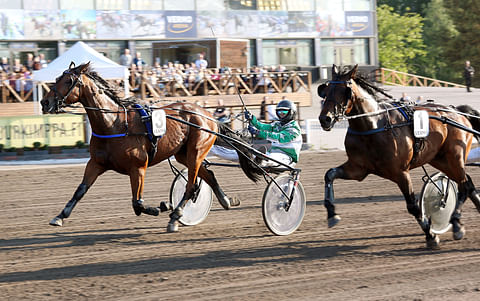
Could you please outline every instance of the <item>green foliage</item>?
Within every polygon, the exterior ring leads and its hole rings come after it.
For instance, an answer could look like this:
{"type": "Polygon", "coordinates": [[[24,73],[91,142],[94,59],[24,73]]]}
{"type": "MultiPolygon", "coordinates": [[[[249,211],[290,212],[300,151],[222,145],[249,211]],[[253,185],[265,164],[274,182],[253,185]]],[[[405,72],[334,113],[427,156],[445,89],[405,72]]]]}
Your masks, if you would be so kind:
{"type": "Polygon", "coordinates": [[[34,142],[33,145],[34,150],[35,149],[39,149],[41,146],[41,142],[34,142]]]}
{"type": "Polygon", "coordinates": [[[425,57],[416,61],[416,65],[421,67],[418,74],[430,77],[447,81],[454,81],[459,82],[458,77],[462,70],[460,69],[451,68],[450,58],[446,54],[446,50],[449,46],[449,41],[455,38],[458,34],[452,21],[448,13],[443,4],[444,0],[432,0],[425,9],[424,34],[424,42],[427,49],[427,53],[425,57]]]}
{"type": "Polygon", "coordinates": [[[420,15],[413,13],[409,13],[402,15],[395,13],[393,8],[386,5],[381,5],[377,10],[378,33],[379,47],[379,57],[380,65],[383,67],[405,72],[415,72],[415,67],[413,61],[415,58],[424,57],[426,53],[422,37],[423,19],[420,15]]]}
{"type": "Polygon", "coordinates": [[[420,14],[424,18],[424,10],[432,0],[377,0],[377,6],[387,5],[393,8],[396,13],[403,15],[406,13],[415,13],[420,14]]]}
{"type": "Polygon", "coordinates": [[[478,55],[478,50],[480,47],[480,35],[478,34],[480,30],[480,6],[477,1],[467,0],[443,0],[445,7],[459,34],[452,38],[446,47],[445,52],[449,60],[450,68],[456,69],[458,80],[463,82],[461,75],[463,71],[464,62],[469,59],[473,67],[477,69],[476,75],[473,80],[473,86],[480,87],[480,78],[478,74],[480,70],[480,58],[478,55]]]}

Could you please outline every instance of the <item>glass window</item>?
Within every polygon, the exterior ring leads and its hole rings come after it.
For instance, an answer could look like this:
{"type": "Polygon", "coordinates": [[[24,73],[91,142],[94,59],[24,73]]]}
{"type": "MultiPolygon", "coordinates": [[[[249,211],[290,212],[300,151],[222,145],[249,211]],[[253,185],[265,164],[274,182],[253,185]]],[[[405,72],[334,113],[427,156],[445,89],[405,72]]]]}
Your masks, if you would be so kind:
{"type": "Polygon", "coordinates": [[[344,0],[345,10],[346,11],[353,11],[357,10],[364,11],[372,10],[372,1],[370,0],[344,0]]]}
{"type": "Polygon", "coordinates": [[[96,9],[99,10],[119,10],[128,9],[128,0],[96,0],[96,9]]]}
{"type": "MultiPolygon", "coordinates": [[[[153,62],[153,58],[152,41],[136,41],[135,44],[136,52],[139,52],[142,58],[146,63],[146,64],[150,66],[154,65],[153,62]]],[[[135,57],[135,53],[133,53],[132,56],[135,57]]]]}
{"type": "Polygon", "coordinates": [[[130,0],[130,9],[133,10],[163,10],[163,0],[130,0]]]}
{"type": "Polygon", "coordinates": [[[230,10],[255,10],[257,6],[257,0],[228,0],[228,6],[230,10]]]}
{"type": "Polygon", "coordinates": [[[21,1],[4,0],[0,0],[0,8],[3,9],[21,9],[21,1]]]}
{"type": "Polygon", "coordinates": [[[165,1],[165,10],[195,10],[195,0],[171,0],[169,1],[165,1]]]}
{"type": "Polygon", "coordinates": [[[262,45],[263,65],[274,65],[297,66],[308,66],[313,65],[313,40],[263,40],[262,45]]]}
{"type": "Polygon", "coordinates": [[[60,0],[60,8],[63,9],[68,10],[72,9],[83,10],[90,10],[95,9],[94,2],[94,0],[84,0],[78,1],[64,0],[60,0]]]}
{"type": "Polygon", "coordinates": [[[264,10],[268,11],[272,10],[277,11],[275,10],[287,11],[286,0],[257,0],[257,9],[260,10],[264,10]]]}
{"type": "Polygon", "coordinates": [[[215,11],[222,10],[226,10],[226,1],[224,0],[211,0],[207,1],[203,0],[197,0],[197,4],[196,9],[199,11],[208,11],[217,10],[215,11]]]}
{"type": "Polygon", "coordinates": [[[369,46],[368,39],[322,39],[320,43],[321,61],[321,65],[329,65],[333,64],[340,65],[354,65],[352,64],[368,65],[370,61],[369,54],[369,46]]]}
{"type": "Polygon", "coordinates": [[[344,0],[316,0],[316,10],[319,11],[339,11],[339,10],[343,11],[344,9],[344,0]]]}
{"type": "Polygon", "coordinates": [[[58,9],[58,1],[56,0],[24,0],[24,9],[33,10],[54,10],[58,9]]]}
{"type": "Polygon", "coordinates": [[[288,11],[313,11],[314,9],[314,0],[287,0],[287,3],[288,11]]]}

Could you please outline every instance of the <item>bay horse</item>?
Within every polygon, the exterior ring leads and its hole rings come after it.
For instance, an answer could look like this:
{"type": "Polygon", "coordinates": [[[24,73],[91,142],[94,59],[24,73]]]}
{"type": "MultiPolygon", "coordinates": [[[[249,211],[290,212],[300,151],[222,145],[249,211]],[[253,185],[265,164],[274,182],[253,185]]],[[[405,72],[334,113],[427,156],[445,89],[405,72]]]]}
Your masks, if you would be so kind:
{"type": "MultiPolygon", "coordinates": [[[[52,88],[41,102],[43,113],[58,113],[66,106],[79,102],[86,110],[92,129],[92,135],[90,143],[90,158],[86,165],[82,182],[59,215],[50,221],[51,225],[62,226],[64,219],[69,217],[74,207],[101,174],[108,170],[112,170],[130,177],[132,196],[132,205],[134,212],[138,217],[142,213],[157,216],[160,211],[158,207],[147,206],[142,198],[147,167],[155,165],[172,156],[179,162],[188,168],[188,179],[185,193],[181,201],[170,215],[170,220],[167,226],[167,232],[178,232],[178,219],[182,216],[183,208],[188,200],[192,198],[198,187],[196,183],[197,175],[209,184],[224,209],[239,205],[239,200],[227,197],[220,187],[212,171],[208,170],[202,163],[216,140],[219,126],[208,111],[194,104],[184,103],[175,103],[161,107],[167,115],[166,124],[166,133],[155,143],[150,141],[140,112],[134,106],[138,103],[135,98],[122,99],[118,94],[118,90],[98,75],[87,63],[77,66],[72,62],[69,67],[56,81],[52,88]],[[195,125],[190,126],[180,120],[195,125]],[[199,128],[206,129],[209,133],[199,128]]],[[[241,168],[251,180],[259,179],[250,160],[254,156],[240,148],[238,152],[241,168]]]]}
{"type": "Polygon", "coordinates": [[[471,179],[465,169],[465,162],[472,144],[473,134],[454,126],[446,124],[438,120],[430,119],[429,134],[426,138],[414,138],[411,116],[415,110],[426,110],[430,116],[446,117],[466,127],[480,130],[480,123],[476,116],[480,116],[479,112],[468,106],[460,106],[455,109],[430,102],[414,106],[403,103],[378,101],[378,93],[391,97],[382,89],[378,88],[361,75],[357,75],[357,65],[350,70],[339,71],[333,64],[331,81],[318,87],[318,95],[324,100],[319,118],[322,128],[328,132],[340,118],[348,119],[348,129],[344,143],[348,160],[340,166],[329,169],[325,174],[325,196],[324,205],[327,210],[327,219],[329,228],[334,226],[341,220],[335,211],[333,181],[339,179],[362,181],[367,175],[373,174],[392,181],[398,185],[406,201],[407,210],[418,222],[425,234],[427,248],[439,248],[439,237],[430,231],[430,224],[428,220],[423,219],[419,203],[414,194],[409,170],[428,164],[444,173],[458,184],[458,198],[451,220],[454,240],[462,239],[465,233],[465,228],[460,220],[462,206],[467,196],[472,200],[479,212],[480,210],[480,200],[471,179]]]}

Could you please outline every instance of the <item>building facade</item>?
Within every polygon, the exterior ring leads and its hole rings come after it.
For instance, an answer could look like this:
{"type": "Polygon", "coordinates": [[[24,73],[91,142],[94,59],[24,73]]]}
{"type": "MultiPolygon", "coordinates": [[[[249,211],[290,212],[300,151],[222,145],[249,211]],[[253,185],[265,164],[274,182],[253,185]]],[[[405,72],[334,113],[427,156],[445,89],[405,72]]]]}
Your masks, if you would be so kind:
{"type": "MultiPolygon", "coordinates": [[[[243,54],[247,57],[248,65],[283,65],[287,67],[325,67],[334,64],[343,65],[358,64],[363,67],[378,66],[375,0],[81,0],[0,0],[0,57],[18,58],[23,62],[27,53],[39,54],[43,52],[48,60],[53,60],[80,39],[118,63],[124,48],[129,48],[133,54],[139,52],[148,65],[165,64],[169,61],[191,63],[198,53],[203,53],[208,61],[214,51],[198,41],[210,39],[240,39],[248,41],[248,46],[243,54]],[[176,40],[182,41],[182,47],[176,48],[172,43],[176,40]]],[[[208,67],[225,67],[217,65],[208,67]]]]}

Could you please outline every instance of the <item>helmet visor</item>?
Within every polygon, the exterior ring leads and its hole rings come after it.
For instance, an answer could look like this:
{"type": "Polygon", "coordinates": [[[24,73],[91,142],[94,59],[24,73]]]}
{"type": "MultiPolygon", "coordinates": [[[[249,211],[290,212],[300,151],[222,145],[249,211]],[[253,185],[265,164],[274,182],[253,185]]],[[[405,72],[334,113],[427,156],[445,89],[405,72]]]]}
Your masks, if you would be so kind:
{"type": "Polygon", "coordinates": [[[276,111],[277,115],[279,118],[283,118],[289,114],[289,110],[285,110],[281,109],[283,110],[278,110],[276,111]]]}

